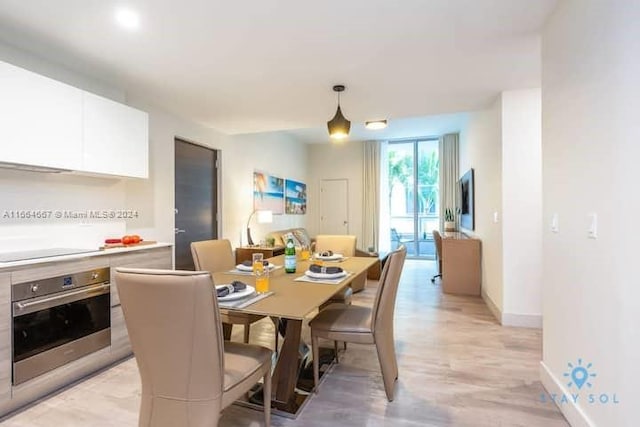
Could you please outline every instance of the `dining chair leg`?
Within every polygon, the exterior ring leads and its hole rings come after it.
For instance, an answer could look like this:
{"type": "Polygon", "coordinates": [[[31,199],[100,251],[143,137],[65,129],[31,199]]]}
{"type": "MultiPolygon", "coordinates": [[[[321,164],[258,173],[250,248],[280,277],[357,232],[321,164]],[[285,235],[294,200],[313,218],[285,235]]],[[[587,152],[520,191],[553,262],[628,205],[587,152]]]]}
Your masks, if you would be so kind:
{"type": "Polygon", "coordinates": [[[378,358],[380,364],[386,396],[389,402],[393,401],[394,397],[394,390],[395,382],[398,376],[396,356],[394,346],[393,337],[382,337],[378,336],[376,339],[376,346],[378,358]]]}
{"type": "Polygon", "coordinates": [[[313,371],[314,381],[314,392],[318,394],[319,374],[319,341],[318,337],[312,334],[312,339],[311,337],[312,343],[313,371]]]}
{"type": "Polygon", "coordinates": [[[247,344],[249,343],[250,331],[250,324],[245,324],[244,327],[244,343],[247,344]]]}
{"type": "Polygon", "coordinates": [[[334,348],[335,358],[336,364],[339,364],[338,346],[338,341],[334,341],[334,348]]]}
{"type": "Polygon", "coordinates": [[[343,348],[345,352],[347,349],[347,343],[345,340],[343,343],[343,348]]]}
{"type": "Polygon", "coordinates": [[[271,415],[271,369],[269,368],[266,372],[263,378],[263,400],[265,423],[265,427],[270,427],[271,415]]]}
{"type": "Polygon", "coordinates": [[[278,355],[279,337],[279,332],[278,328],[279,318],[278,318],[271,316],[270,317],[271,320],[274,325],[274,329],[275,343],[274,352],[277,356],[278,355]]]}

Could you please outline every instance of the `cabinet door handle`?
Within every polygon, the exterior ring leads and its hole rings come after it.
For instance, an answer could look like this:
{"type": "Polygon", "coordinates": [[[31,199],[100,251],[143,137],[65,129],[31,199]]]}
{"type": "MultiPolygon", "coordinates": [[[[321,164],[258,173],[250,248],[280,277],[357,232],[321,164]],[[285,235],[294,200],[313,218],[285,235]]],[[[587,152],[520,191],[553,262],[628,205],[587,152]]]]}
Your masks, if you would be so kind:
{"type": "Polygon", "coordinates": [[[174,231],[176,235],[181,233],[185,233],[187,231],[182,229],[176,228],[174,228],[174,231]]]}

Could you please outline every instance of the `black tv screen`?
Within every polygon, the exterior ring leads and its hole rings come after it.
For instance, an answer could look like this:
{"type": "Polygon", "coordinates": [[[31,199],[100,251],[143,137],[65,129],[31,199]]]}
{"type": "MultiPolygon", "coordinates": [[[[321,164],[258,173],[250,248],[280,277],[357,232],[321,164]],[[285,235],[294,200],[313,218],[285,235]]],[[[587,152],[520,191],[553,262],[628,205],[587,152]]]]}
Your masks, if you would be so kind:
{"type": "Polygon", "coordinates": [[[470,169],[461,177],[459,182],[460,200],[460,227],[470,230],[474,230],[474,170],[470,169]]]}

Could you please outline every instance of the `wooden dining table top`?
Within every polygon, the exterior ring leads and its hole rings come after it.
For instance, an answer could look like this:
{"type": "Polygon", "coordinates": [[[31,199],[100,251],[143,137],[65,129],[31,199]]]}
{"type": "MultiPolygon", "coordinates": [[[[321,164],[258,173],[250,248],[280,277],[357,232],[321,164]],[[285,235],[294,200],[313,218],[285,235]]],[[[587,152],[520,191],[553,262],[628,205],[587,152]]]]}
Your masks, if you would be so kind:
{"type": "MultiPolygon", "coordinates": [[[[374,257],[348,257],[341,261],[324,261],[323,266],[339,266],[351,274],[343,280],[337,284],[318,283],[295,281],[295,279],[303,275],[312,262],[298,260],[296,273],[286,273],[282,267],[270,272],[270,290],[273,294],[256,302],[245,308],[227,308],[228,311],[262,315],[301,320],[328,300],[335,294],[350,284],[353,279],[359,275],[364,273],[379,260],[374,257]]],[[[252,286],[256,285],[254,277],[250,275],[235,274],[227,272],[218,272],[213,274],[214,284],[222,284],[229,283],[234,280],[239,280],[252,286]]],[[[268,259],[276,266],[284,266],[284,255],[268,259]]]]}

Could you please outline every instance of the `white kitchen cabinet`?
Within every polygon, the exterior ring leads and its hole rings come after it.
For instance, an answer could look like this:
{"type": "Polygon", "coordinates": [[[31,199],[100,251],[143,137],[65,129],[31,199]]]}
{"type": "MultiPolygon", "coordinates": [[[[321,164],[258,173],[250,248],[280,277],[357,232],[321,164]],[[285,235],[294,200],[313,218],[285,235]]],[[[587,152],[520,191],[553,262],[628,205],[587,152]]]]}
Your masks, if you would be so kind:
{"type": "Polygon", "coordinates": [[[147,113],[84,91],[83,102],[83,132],[84,138],[82,170],[96,173],[145,178],[148,178],[148,117],[147,113]]]}
{"type": "Polygon", "coordinates": [[[0,162],[5,162],[48,167],[75,170],[81,169],[82,163],[82,90],[12,65],[0,61],[0,133],[1,137],[0,162]]]}

